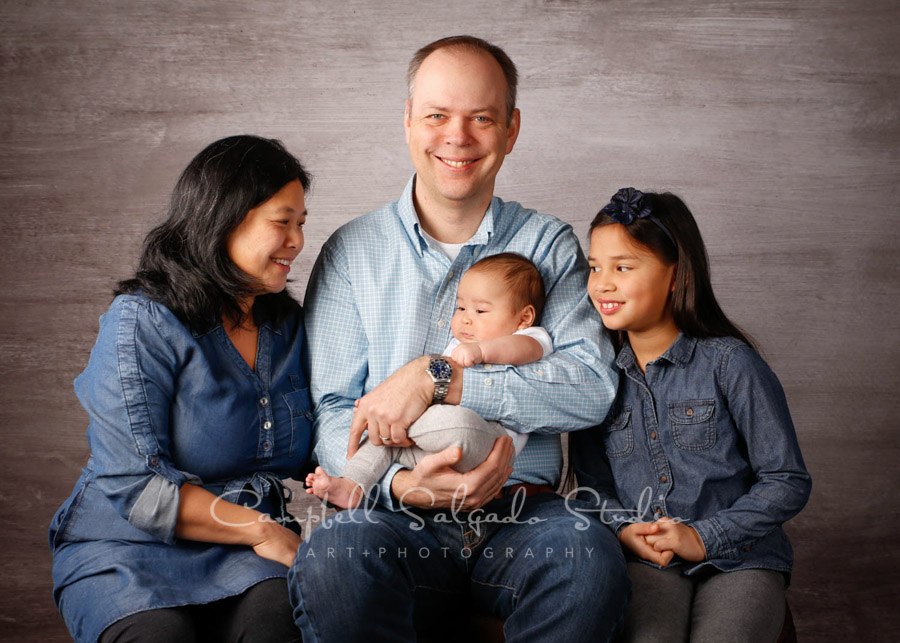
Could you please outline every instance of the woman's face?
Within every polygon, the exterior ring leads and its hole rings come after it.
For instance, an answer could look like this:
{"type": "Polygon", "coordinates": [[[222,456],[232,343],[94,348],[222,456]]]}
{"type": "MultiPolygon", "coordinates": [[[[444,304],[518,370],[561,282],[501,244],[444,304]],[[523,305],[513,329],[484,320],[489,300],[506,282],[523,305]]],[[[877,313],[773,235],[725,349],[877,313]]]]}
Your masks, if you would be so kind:
{"type": "Polygon", "coordinates": [[[245,218],[226,240],[227,254],[235,265],[260,285],[260,294],[281,292],[285,287],[291,264],[303,247],[304,237],[302,228],[307,214],[304,199],[304,190],[298,178],[288,183],[269,199],[248,212],[245,218]]]}

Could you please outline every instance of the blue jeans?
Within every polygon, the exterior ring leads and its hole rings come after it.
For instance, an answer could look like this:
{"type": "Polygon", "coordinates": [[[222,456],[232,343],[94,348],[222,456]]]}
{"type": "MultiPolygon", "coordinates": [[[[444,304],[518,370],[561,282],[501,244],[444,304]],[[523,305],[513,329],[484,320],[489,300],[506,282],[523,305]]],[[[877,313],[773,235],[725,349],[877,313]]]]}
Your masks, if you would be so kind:
{"type": "Polygon", "coordinates": [[[597,522],[576,516],[556,494],[541,494],[530,498],[510,497],[492,501],[480,511],[455,516],[449,511],[390,512],[379,507],[339,512],[319,526],[301,546],[287,577],[295,616],[305,643],[340,641],[417,641],[417,630],[426,635],[447,634],[465,626],[472,611],[504,618],[506,641],[606,641],[619,630],[631,592],[621,548],[611,531],[597,522]]]}

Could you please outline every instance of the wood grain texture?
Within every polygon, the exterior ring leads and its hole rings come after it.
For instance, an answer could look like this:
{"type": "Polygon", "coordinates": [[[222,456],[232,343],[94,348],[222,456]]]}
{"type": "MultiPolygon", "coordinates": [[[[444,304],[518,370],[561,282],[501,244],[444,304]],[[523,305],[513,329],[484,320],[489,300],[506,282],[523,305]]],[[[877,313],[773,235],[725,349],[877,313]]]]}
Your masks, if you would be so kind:
{"type": "Polygon", "coordinates": [[[815,488],[808,508],[788,526],[798,558],[790,600],[801,639],[876,640],[900,626],[896,608],[898,561],[893,542],[900,449],[894,401],[899,383],[900,219],[900,79],[897,34],[900,8],[893,0],[605,1],[413,2],[220,1],[131,3],[79,0],[0,1],[0,6],[0,214],[2,225],[0,324],[0,416],[6,448],[0,491],[4,525],[0,558],[0,639],[23,641],[68,640],[50,599],[50,560],[45,533],[52,514],[69,492],[87,455],[85,417],[73,394],[72,380],[84,366],[113,283],[132,271],[144,233],[159,220],[176,176],[196,152],[216,138],[245,131],[282,139],[315,173],[306,243],[292,291],[302,297],[306,276],[323,241],[340,224],[399,195],[412,170],[401,132],[405,65],[415,48],[444,35],[470,32],[501,44],[519,65],[523,131],[498,180],[497,194],[563,218],[584,238],[590,218],[620,186],[672,189],[691,205],[708,243],[718,293],[728,313],[757,337],[785,386],[815,488]]]}

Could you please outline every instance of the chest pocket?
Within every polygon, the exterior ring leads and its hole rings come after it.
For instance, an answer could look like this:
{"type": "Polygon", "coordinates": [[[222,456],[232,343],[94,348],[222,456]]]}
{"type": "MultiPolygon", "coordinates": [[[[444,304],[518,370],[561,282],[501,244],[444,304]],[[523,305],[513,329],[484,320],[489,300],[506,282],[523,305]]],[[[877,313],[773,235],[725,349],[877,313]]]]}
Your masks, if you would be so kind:
{"type": "Polygon", "coordinates": [[[715,419],[715,400],[693,400],[692,401],[672,402],[668,405],[669,418],[672,429],[674,443],[679,449],[696,452],[710,449],[715,445],[717,437],[715,419]]]}
{"type": "Polygon", "coordinates": [[[625,457],[631,454],[634,448],[634,435],[630,407],[622,407],[613,418],[608,421],[605,432],[604,439],[607,456],[612,459],[625,457]]]}
{"type": "Polygon", "coordinates": [[[289,410],[291,426],[291,440],[289,450],[289,455],[293,455],[298,448],[308,450],[311,438],[311,423],[313,419],[308,388],[297,388],[303,384],[299,379],[292,376],[290,383],[297,389],[282,395],[289,410]]]}

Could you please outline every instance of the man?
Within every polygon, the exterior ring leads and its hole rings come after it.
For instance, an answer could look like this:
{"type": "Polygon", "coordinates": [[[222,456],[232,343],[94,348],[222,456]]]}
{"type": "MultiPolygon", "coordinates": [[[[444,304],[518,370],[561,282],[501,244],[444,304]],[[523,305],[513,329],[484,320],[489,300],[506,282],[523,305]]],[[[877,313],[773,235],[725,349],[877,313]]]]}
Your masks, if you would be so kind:
{"type": "Polygon", "coordinates": [[[399,200],[341,227],[325,244],[310,279],[305,303],[318,460],[329,474],[338,475],[366,429],[373,444],[407,447],[406,428],[434,402],[458,406],[462,422],[473,412],[531,436],[511,469],[511,438],[500,437],[483,465],[462,474],[451,468],[461,455],[456,447],[425,458],[411,471],[393,465],[376,491],[378,506],[342,513],[316,530],[300,549],[289,578],[297,621],[306,640],[416,640],[416,629],[441,618],[443,632],[452,628],[467,607],[505,619],[506,640],[605,640],[620,622],[628,593],[624,559],[610,530],[577,517],[552,490],[559,484],[562,459],[559,433],[593,426],[603,420],[617,389],[612,350],[586,295],[587,265],[570,225],[493,196],[495,177],[519,134],[515,66],[502,50],[478,38],[462,36],[437,41],[421,49],[410,62],[405,120],[406,137],[416,173],[399,200]],[[548,296],[541,324],[551,333],[556,351],[540,361],[517,367],[486,364],[466,369],[447,358],[434,358],[447,345],[460,275],[481,256],[513,251],[533,259],[544,281],[548,296]]]}

